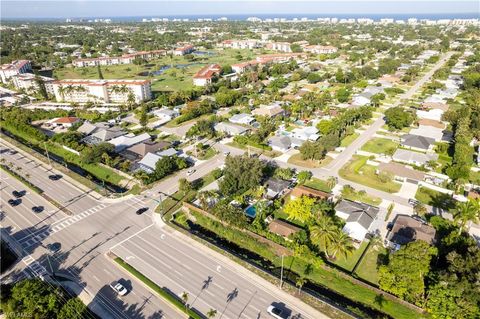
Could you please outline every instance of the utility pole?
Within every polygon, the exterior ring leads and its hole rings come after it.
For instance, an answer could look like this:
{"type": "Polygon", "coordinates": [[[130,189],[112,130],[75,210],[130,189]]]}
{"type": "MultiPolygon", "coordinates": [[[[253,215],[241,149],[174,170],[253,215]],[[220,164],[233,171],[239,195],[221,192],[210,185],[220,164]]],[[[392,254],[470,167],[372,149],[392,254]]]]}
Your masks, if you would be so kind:
{"type": "Polygon", "coordinates": [[[45,140],[44,142],[44,145],[48,161],[49,161],[49,166],[50,164],[51,170],[53,168],[51,162],[48,151],[45,140]]]}
{"type": "Polygon", "coordinates": [[[159,198],[160,212],[162,216],[164,212],[163,210],[164,210],[162,197],[162,193],[160,191],[159,194],[159,198]]]}
{"type": "Polygon", "coordinates": [[[282,254],[281,265],[281,272],[280,283],[279,288],[282,289],[283,280],[283,276],[284,262],[284,254],[282,254]]]}

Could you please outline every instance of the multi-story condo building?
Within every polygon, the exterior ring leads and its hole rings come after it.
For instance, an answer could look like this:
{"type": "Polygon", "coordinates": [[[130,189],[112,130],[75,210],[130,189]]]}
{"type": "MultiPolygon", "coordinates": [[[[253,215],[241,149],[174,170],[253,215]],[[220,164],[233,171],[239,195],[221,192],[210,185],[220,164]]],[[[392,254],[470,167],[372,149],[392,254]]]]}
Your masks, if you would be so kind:
{"type": "Polygon", "coordinates": [[[154,51],[142,51],[129,54],[125,54],[119,57],[103,57],[93,58],[77,59],[72,62],[73,66],[78,67],[88,67],[100,65],[103,66],[123,64],[131,64],[136,59],[143,59],[148,60],[167,55],[167,50],[156,50],[154,51]]]}
{"type": "Polygon", "coordinates": [[[331,46],[311,45],[307,45],[302,49],[306,52],[317,54],[330,54],[335,53],[339,50],[335,47],[331,46]]]}
{"type": "Polygon", "coordinates": [[[263,43],[258,40],[253,39],[241,40],[235,40],[231,39],[233,40],[226,40],[222,42],[221,42],[219,46],[224,48],[239,49],[252,49],[259,48],[263,47],[263,43]]]}
{"type": "Polygon", "coordinates": [[[28,60],[15,60],[8,64],[4,64],[0,66],[0,78],[3,83],[5,83],[9,81],[13,76],[29,72],[32,72],[31,62],[28,60]]]}
{"type": "Polygon", "coordinates": [[[291,48],[291,44],[287,42],[273,42],[271,43],[267,43],[266,48],[275,51],[283,52],[287,53],[291,53],[292,52],[291,48]]]}
{"type": "Polygon", "coordinates": [[[88,102],[107,103],[124,103],[133,102],[137,103],[151,99],[151,84],[149,80],[93,80],[71,79],[55,81],[52,84],[55,97],[58,102],[67,102],[84,103],[88,102]]]}
{"type": "Polygon", "coordinates": [[[219,75],[220,74],[222,69],[220,65],[218,64],[212,64],[204,67],[197,72],[193,77],[193,82],[195,86],[205,86],[211,84],[214,77],[219,75]]]}
{"type": "MultiPolygon", "coordinates": [[[[39,84],[37,80],[35,75],[31,73],[25,73],[16,75],[11,78],[14,86],[18,89],[22,89],[28,92],[33,92],[39,90],[39,84]]],[[[39,76],[39,78],[43,81],[46,90],[49,95],[54,95],[53,85],[54,79],[49,77],[39,76]]]]}
{"type": "Polygon", "coordinates": [[[177,56],[182,56],[191,53],[196,50],[195,49],[194,46],[190,44],[186,44],[186,45],[179,47],[176,48],[173,52],[173,54],[177,56]]]}

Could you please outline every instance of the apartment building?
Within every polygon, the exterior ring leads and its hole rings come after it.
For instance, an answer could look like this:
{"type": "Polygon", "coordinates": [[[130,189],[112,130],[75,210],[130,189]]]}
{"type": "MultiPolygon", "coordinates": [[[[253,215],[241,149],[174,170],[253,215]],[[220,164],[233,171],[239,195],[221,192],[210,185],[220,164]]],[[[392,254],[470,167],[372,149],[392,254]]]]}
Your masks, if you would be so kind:
{"type": "Polygon", "coordinates": [[[204,67],[197,72],[193,77],[193,82],[195,86],[205,86],[211,84],[214,77],[219,75],[220,74],[222,69],[220,65],[218,64],[211,64],[204,67]]]}
{"type": "Polygon", "coordinates": [[[186,44],[186,45],[179,47],[176,48],[173,52],[173,54],[177,56],[182,56],[191,53],[196,50],[195,49],[194,46],[190,44],[186,44]]]}
{"type": "Polygon", "coordinates": [[[131,64],[136,59],[143,59],[148,60],[167,55],[167,50],[155,50],[153,51],[141,51],[129,54],[125,54],[119,57],[103,57],[93,58],[77,59],[72,62],[73,66],[77,67],[81,67],[104,66],[124,64],[131,64]]]}
{"type": "Polygon", "coordinates": [[[339,50],[337,48],[332,46],[312,45],[308,45],[303,48],[303,51],[306,52],[317,54],[330,54],[335,53],[339,50]]]}
{"type": "MultiPolygon", "coordinates": [[[[16,75],[11,78],[14,86],[18,89],[23,90],[27,92],[33,92],[39,90],[39,85],[35,75],[31,73],[24,73],[16,75]]],[[[43,82],[46,90],[49,95],[54,95],[53,84],[55,79],[48,77],[42,76],[38,76],[43,82]]]]}
{"type": "Polygon", "coordinates": [[[266,48],[270,50],[288,53],[291,53],[292,51],[290,45],[291,47],[291,44],[287,42],[273,42],[271,43],[267,43],[266,48]]]}
{"type": "Polygon", "coordinates": [[[226,40],[222,42],[221,42],[219,46],[223,48],[240,49],[252,49],[259,48],[263,47],[263,43],[258,40],[253,39],[241,40],[235,40],[231,39],[233,40],[226,40]]]}
{"type": "Polygon", "coordinates": [[[7,82],[14,76],[19,74],[23,74],[28,72],[32,72],[31,62],[28,60],[15,60],[8,64],[4,64],[0,66],[0,78],[3,84],[7,82]]]}
{"type": "Polygon", "coordinates": [[[127,103],[132,99],[137,103],[151,99],[151,84],[149,80],[91,80],[67,79],[53,82],[53,90],[57,102],[67,102],[84,103],[88,102],[107,103],[127,103]]]}

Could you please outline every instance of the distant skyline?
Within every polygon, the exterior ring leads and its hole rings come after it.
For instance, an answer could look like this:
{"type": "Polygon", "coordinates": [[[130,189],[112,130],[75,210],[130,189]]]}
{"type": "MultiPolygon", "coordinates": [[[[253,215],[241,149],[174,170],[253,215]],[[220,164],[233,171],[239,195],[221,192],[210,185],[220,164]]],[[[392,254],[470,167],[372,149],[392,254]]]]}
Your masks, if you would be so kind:
{"type": "Polygon", "coordinates": [[[18,0],[14,1],[1,1],[1,15],[3,19],[64,18],[129,17],[148,17],[217,15],[231,15],[246,14],[250,15],[281,14],[295,15],[308,14],[326,15],[339,14],[343,15],[378,14],[412,14],[410,15],[433,14],[454,15],[465,14],[478,17],[480,9],[479,0],[455,1],[428,0],[416,1],[411,0],[399,1],[395,0],[371,1],[352,0],[346,1],[334,1],[312,0],[308,1],[280,0],[271,1],[261,0],[245,0],[235,1],[231,0],[166,1],[162,0],[140,1],[130,1],[78,0],[38,1],[26,0],[18,0]]]}

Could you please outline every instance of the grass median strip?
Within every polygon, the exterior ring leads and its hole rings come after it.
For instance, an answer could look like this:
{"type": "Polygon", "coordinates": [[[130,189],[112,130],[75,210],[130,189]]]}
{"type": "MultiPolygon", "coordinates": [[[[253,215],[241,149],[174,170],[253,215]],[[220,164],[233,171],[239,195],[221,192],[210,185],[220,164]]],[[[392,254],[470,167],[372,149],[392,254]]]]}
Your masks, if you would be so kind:
{"type": "Polygon", "coordinates": [[[157,293],[164,299],[184,313],[191,319],[201,319],[204,317],[199,314],[191,308],[187,308],[183,302],[175,295],[170,292],[164,288],[159,286],[132,266],[119,257],[115,257],[114,261],[147,286],[153,290],[157,293]]]}
{"type": "Polygon", "coordinates": [[[0,165],[1,168],[10,175],[31,189],[36,193],[38,194],[42,194],[43,192],[44,191],[27,180],[22,176],[18,174],[7,166],[5,165],[0,165]]]}

